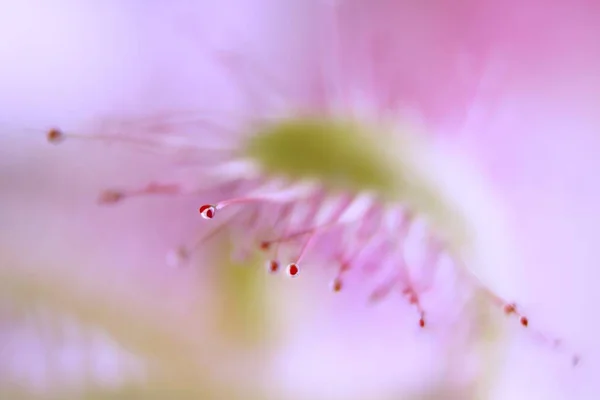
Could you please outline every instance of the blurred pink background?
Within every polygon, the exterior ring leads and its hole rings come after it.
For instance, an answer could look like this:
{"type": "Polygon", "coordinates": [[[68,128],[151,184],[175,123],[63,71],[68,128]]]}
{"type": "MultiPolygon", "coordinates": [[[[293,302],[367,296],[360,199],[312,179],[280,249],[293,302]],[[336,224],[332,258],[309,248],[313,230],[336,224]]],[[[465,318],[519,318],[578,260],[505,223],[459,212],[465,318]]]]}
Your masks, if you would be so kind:
{"type": "Polygon", "coordinates": [[[314,80],[321,64],[327,64],[324,81],[339,79],[337,98],[409,111],[425,123],[431,133],[472,159],[508,206],[524,263],[488,273],[494,287],[527,308],[532,323],[569,341],[583,356],[581,366],[573,370],[566,359],[539,345],[518,326],[496,316],[508,329],[507,357],[494,373],[491,392],[472,394],[473,399],[596,399],[600,393],[597,381],[600,327],[596,309],[599,300],[597,259],[600,192],[599,170],[600,124],[596,108],[600,105],[600,14],[594,1],[463,1],[329,1],[224,0],[219,3],[206,1],[119,1],[89,2],[25,0],[4,4],[0,19],[0,236],[0,392],[11,398],[95,398],[130,398],[131,393],[143,393],[146,398],[363,399],[452,398],[451,386],[444,390],[446,369],[445,338],[419,331],[402,300],[393,299],[373,309],[363,305],[364,287],[333,296],[328,290],[327,272],[316,272],[294,282],[268,276],[261,270],[225,271],[208,267],[174,269],[165,266],[165,253],[198,233],[197,206],[205,200],[192,197],[135,199],[116,207],[100,208],[95,203],[99,191],[107,187],[135,185],[159,175],[177,173],[167,161],[119,147],[76,142],[57,147],[46,145],[43,131],[54,124],[74,131],[105,115],[149,114],[163,108],[209,108],[216,104],[231,111],[245,107],[237,83],[211,59],[211,51],[233,50],[248,56],[294,88],[296,96],[315,106],[322,100],[316,92],[302,92],[303,84],[314,80]]]}

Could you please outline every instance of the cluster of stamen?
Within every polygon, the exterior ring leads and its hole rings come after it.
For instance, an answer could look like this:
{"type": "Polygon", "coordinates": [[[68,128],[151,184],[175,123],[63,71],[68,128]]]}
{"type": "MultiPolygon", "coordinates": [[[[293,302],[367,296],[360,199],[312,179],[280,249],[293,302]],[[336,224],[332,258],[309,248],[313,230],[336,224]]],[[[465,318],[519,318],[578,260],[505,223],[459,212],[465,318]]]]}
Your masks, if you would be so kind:
{"type": "MultiPolygon", "coordinates": [[[[420,295],[430,289],[430,283],[417,285],[411,281],[405,261],[399,249],[406,237],[414,218],[413,214],[405,210],[392,209],[391,213],[402,214],[400,221],[391,232],[383,227],[380,220],[369,219],[369,215],[377,208],[384,218],[389,218],[389,212],[375,202],[351,222],[343,221],[342,215],[353,203],[354,198],[350,201],[344,199],[339,202],[340,206],[337,213],[324,224],[318,225],[312,219],[305,220],[309,225],[291,226],[288,220],[282,235],[274,239],[265,239],[258,241],[257,248],[263,252],[275,251],[275,258],[267,261],[267,270],[272,273],[280,272],[281,264],[277,257],[279,245],[291,242],[304,237],[304,241],[299,250],[300,256],[288,264],[286,270],[288,275],[292,277],[297,276],[300,270],[300,261],[313,240],[321,235],[325,235],[328,230],[337,228],[348,229],[354,225],[359,225],[355,237],[361,239],[361,246],[352,251],[342,248],[336,248],[337,255],[330,258],[340,266],[330,285],[332,291],[338,293],[344,289],[344,275],[353,270],[371,271],[378,268],[369,263],[374,257],[380,265],[391,262],[397,266],[397,274],[373,289],[369,298],[370,302],[378,302],[386,298],[395,290],[405,298],[410,305],[414,306],[418,314],[418,325],[422,328],[426,328],[426,312],[420,300],[420,295]],[[367,240],[363,237],[366,225],[375,221],[367,240]]],[[[527,316],[521,313],[515,303],[506,302],[487,288],[482,287],[492,303],[499,305],[506,316],[517,316],[520,326],[530,329],[530,322],[527,316]]],[[[427,270],[430,277],[434,274],[439,258],[444,252],[444,246],[432,236],[428,242],[427,256],[421,268],[427,270]]],[[[203,205],[198,209],[204,219],[213,219],[219,209],[229,204],[236,204],[254,201],[242,198],[213,205],[203,205]]],[[[548,344],[556,350],[566,350],[563,341],[559,339],[553,339],[541,332],[534,330],[533,335],[538,341],[548,344]]],[[[573,367],[580,363],[580,356],[572,352],[571,360],[573,367]]],[[[279,214],[290,218],[290,213],[284,213],[279,214]]],[[[265,207],[273,207],[271,203],[265,207]]]]}
{"type": "MultiPolygon", "coordinates": [[[[344,287],[344,276],[352,270],[360,270],[367,271],[369,267],[368,261],[376,258],[380,264],[393,263],[399,272],[375,288],[370,297],[370,302],[379,302],[395,289],[406,298],[407,302],[415,307],[419,316],[418,323],[421,328],[425,327],[425,311],[421,304],[416,286],[410,280],[403,257],[394,258],[400,253],[413,219],[412,213],[396,208],[388,211],[374,199],[365,200],[359,196],[340,196],[334,202],[333,210],[323,223],[316,222],[316,211],[326,198],[317,195],[307,198],[303,208],[293,201],[282,204],[270,204],[268,200],[260,199],[258,205],[271,209],[275,207],[281,207],[278,217],[284,219],[282,234],[274,239],[265,239],[258,241],[257,246],[262,252],[274,251],[274,258],[266,262],[267,270],[271,273],[278,273],[282,266],[278,258],[279,248],[282,244],[288,244],[304,238],[296,259],[287,264],[286,272],[292,278],[300,273],[300,262],[315,239],[334,229],[355,229],[353,238],[356,243],[356,248],[348,250],[343,243],[333,244],[333,253],[330,257],[339,267],[331,283],[331,291],[340,293],[344,287]],[[306,209],[308,215],[298,223],[294,224],[293,217],[294,207],[306,209]],[[384,229],[381,225],[388,214],[394,214],[389,218],[398,220],[390,229],[384,229]],[[350,219],[345,218],[351,209],[360,210],[350,219]]],[[[201,217],[207,220],[215,219],[217,211],[233,204],[254,203],[258,200],[251,197],[241,197],[214,204],[203,204],[198,210],[201,217]]],[[[440,251],[437,246],[430,246],[429,250],[432,254],[424,266],[433,274],[440,251]]],[[[251,218],[252,222],[243,232],[256,230],[257,218],[251,218]]]]}
{"type": "MultiPolygon", "coordinates": [[[[426,328],[426,313],[419,296],[430,289],[429,285],[418,285],[412,282],[403,254],[403,244],[415,218],[413,212],[401,206],[383,205],[376,197],[366,201],[357,194],[330,195],[321,188],[306,192],[287,187],[278,192],[262,194],[255,190],[246,192],[237,197],[217,203],[203,205],[197,210],[204,220],[214,220],[222,209],[235,205],[249,205],[255,211],[245,224],[241,223],[243,207],[227,218],[190,246],[181,246],[170,255],[169,262],[178,265],[186,262],[207,241],[225,229],[241,235],[241,242],[253,241],[251,246],[264,252],[272,252],[273,257],[265,262],[267,271],[274,274],[280,272],[285,264],[287,276],[294,277],[299,275],[303,260],[319,242],[319,237],[329,244],[325,250],[312,252],[326,262],[338,265],[337,271],[330,284],[331,290],[338,293],[345,289],[345,276],[350,273],[378,271],[382,265],[392,265],[397,273],[374,288],[369,298],[371,302],[381,301],[395,290],[418,312],[418,326],[426,328]],[[298,247],[294,247],[297,255],[287,263],[281,263],[280,247],[299,243],[298,247]],[[333,210],[321,221],[317,217],[327,200],[333,200],[333,210]],[[268,227],[274,234],[274,238],[256,237],[268,227]],[[339,239],[331,241],[325,237],[333,230],[339,239]],[[276,222],[271,221],[273,215],[277,215],[276,222]],[[339,238],[352,232],[348,238],[339,238]]],[[[178,183],[159,184],[153,182],[134,190],[106,190],[99,197],[100,204],[113,204],[134,196],[163,194],[177,195],[183,192],[178,183]]],[[[421,266],[431,278],[435,271],[439,257],[444,252],[444,246],[436,240],[435,234],[431,232],[426,250],[428,261],[421,266]]],[[[485,287],[481,286],[492,302],[500,306],[507,316],[518,316],[520,325],[531,330],[529,319],[519,311],[516,305],[505,301],[485,287]]],[[[50,129],[46,135],[48,142],[55,144],[63,142],[67,138],[80,136],[66,133],[58,129],[50,129]]],[[[557,339],[552,339],[538,331],[533,331],[535,337],[557,349],[565,349],[563,342],[557,339]]],[[[572,365],[580,364],[580,356],[572,355],[572,365]]],[[[225,185],[237,179],[232,178],[219,183],[225,185]]],[[[94,139],[111,141],[110,137],[103,136],[94,139]]]]}

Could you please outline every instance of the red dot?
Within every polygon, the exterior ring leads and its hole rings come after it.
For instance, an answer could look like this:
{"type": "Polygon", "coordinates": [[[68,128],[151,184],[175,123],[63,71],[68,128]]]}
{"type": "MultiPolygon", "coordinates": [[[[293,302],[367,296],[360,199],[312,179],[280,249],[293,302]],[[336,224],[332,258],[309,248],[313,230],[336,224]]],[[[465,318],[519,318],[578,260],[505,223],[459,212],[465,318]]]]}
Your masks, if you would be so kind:
{"type": "Polygon", "coordinates": [[[504,311],[506,315],[511,314],[515,312],[516,310],[516,306],[513,304],[506,304],[504,307],[504,311]]]}
{"type": "Polygon", "coordinates": [[[273,260],[268,263],[268,265],[269,271],[273,273],[278,271],[279,269],[279,264],[277,261],[273,260]]]}
{"type": "Polygon", "coordinates": [[[332,288],[334,292],[340,292],[343,286],[342,281],[341,279],[337,278],[333,281],[332,288]]]}
{"type": "Polygon", "coordinates": [[[100,194],[99,201],[102,204],[114,204],[122,200],[125,196],[126,195],[122,192],[114,190],[106,190],[100,194]]]}
{"type": "Polygon", "coordinates": [[[425,327],[425,322],[424,318],[420,318],[419,323],[420,327],[423,328],[425,327]]]}
{"type": "Polygon", "coordinates": [[[214,216],[216,211],[214,206],[210,205],[204,205],[199,208],[199,212],[204,219],[212,219],[214,216]]]}
{"type": "Polygon", "coordinates": [[[415,293],[411,293],[409,296],[409,303],[413,305],[418,303],[418,298],[416,294],[415,293]]]}
{"type": "Polygon", "coordinates": [[[345,262],[341,264],[341,266],[340,271],[343,272],[348,271],[350,269],[351,265],[349,262],[345,262]]]}
{"type": "Polygon", "coordinates": [[[260,249],[264,251],[268,250],[270,247],[271,243],[267,241],[262,241],[260,244],[260,249]]]}
{"type": "Polygon", "coordinates": [[[288,265],[288,274],[291,276],[295,276],[298,274],[299,270],[298,266],[294,263],[292,263],[288,265]]]}
{"type": "Polygon", "coordinates": [[[54,128],[51,128],[47,133],[47,138],[48,142],[53,143],[57,143],[61,141],[64,137],[64,135],[62,131],[58,129],[54,128]]]}
{"type": "Polygon", "coordinates": [[[520,321],[523,326],[526,327],[528,326],[528,321],[527,317],[524,316],[520,318],[520,321]]]}

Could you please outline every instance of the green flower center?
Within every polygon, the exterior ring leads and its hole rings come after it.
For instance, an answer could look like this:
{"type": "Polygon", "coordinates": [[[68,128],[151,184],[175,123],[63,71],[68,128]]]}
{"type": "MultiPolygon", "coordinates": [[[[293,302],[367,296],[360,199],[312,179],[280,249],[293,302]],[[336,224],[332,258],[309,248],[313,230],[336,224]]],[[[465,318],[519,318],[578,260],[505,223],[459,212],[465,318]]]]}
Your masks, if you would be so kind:
{"type": "Polygon", "coordinates": [[[309,117],[305,118],[294,118],[261,127],[244,142],[243,154],[256,162],[267,175],[286,177],[295,180],[315,180],[329,190],[353,193],[371,192],[384,202],[404,205],[415,213],[426,217],[433,225],[438,234],[452,241],[463,241],[464,237],[464,223],[458,211],[445,198],[434,177],[435,172],[428,162],[432,155],[426,145],[424,138],[407,132],[389,132],[385,126],[371,126],[348,120],[339,120],[328,118],[309,117]]]}
{"type": "Polygon", "coordinates": [[[251,135],[245,145],[245,154],[257,162],[266,173],[299,180],[315,179],[328,188],[353,192],[372,191],[384,197],[390,197],[397,188],[399,177],[397,172],[383,150],[382,144],[376,136],[367,132],[358,124],[347,121],[313,118],[287,120],[280,123],[263,127],[257,134],[251,135]]]}

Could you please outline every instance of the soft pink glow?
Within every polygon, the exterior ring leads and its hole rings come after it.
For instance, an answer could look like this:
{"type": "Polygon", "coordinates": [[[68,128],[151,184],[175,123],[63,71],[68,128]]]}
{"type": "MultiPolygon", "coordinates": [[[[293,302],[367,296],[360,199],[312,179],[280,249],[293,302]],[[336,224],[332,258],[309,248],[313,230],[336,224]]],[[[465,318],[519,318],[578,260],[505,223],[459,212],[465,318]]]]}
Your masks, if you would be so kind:
{"type": "MultiPolygon", "coordinates": [[[[299,111],[321,109],[334,113],[350,110],[358,114],[407,112],[425,124],[442,145],[452,147],[472,160],[507,205],[523,263],[487,272],[493,288],[526,308],[529,326],[557,334],[585,356],[575,373],[564,359],[541,345],[516,322],[505,324],[514,338],[491,398],[596,399],[600,388],[593,378],[597,372],[599,324],[597,314],[599,274],[596,269],[600,195],[598,181],[600,141],[598,116],[600,51],[597,6],[591,2],[491,1],[433,2],[346,0],[337,9],[323,1],[230,0],[219,2],[116,2],[77,6],[56,0],[51,6],[22,1],[0,17],[1,44],[0,102],[2,106],[0,146],[0,269],[53,277],[131,310],[170,328],[169,335],[189,345],[194,364],[215,387],[235,386],[281,398],[388,398],[439,379],[447,371],[443,361],[451,340],[442,336],[444,321],[459,318],[450,294],[429,300],[431,312],[424,332],[419,325],[419,309],[398,297],[371,308],[364,306],[372,288],[357,278],[344,280],[340,293],[331,293],[332,271],[301,269],[294,279],[282,280],[265,273],[265,303],[257,302],[267,320],[258,346],[244,348],[241,331],[228,337],[212,326],[221,306],[221,270],[169,268],[163,262],[168,251],[193,238],[198,226],[198,206],[215,199],[199,199],[189,194],[203,183],[193,169],[179,168],[150,154],[78,141],[62,147],[46,146],[42,131],[56,125],[69,132],[96,129],[105,116],[151,115],[160,109],[225,109],[227,115],[258,112],[267,101],[283,113],[292,105],[299,111]],[[95,207],[101,189],[135,187],[158,176],[178,186],[145,186],[126,195],[160,191],[166,197],[137,198],[106,208],[95,207]],[[185,197],[168,197],[172,192],[185,192],[185,197]]],[[[14,348],[36,348],[38,342],[23,337],[14,348]]],[[[115,200],[115,192],[107,191],[103,200],[115,200]]],[[[285,263],[274,269],[291,272],[285,263]]]]}

